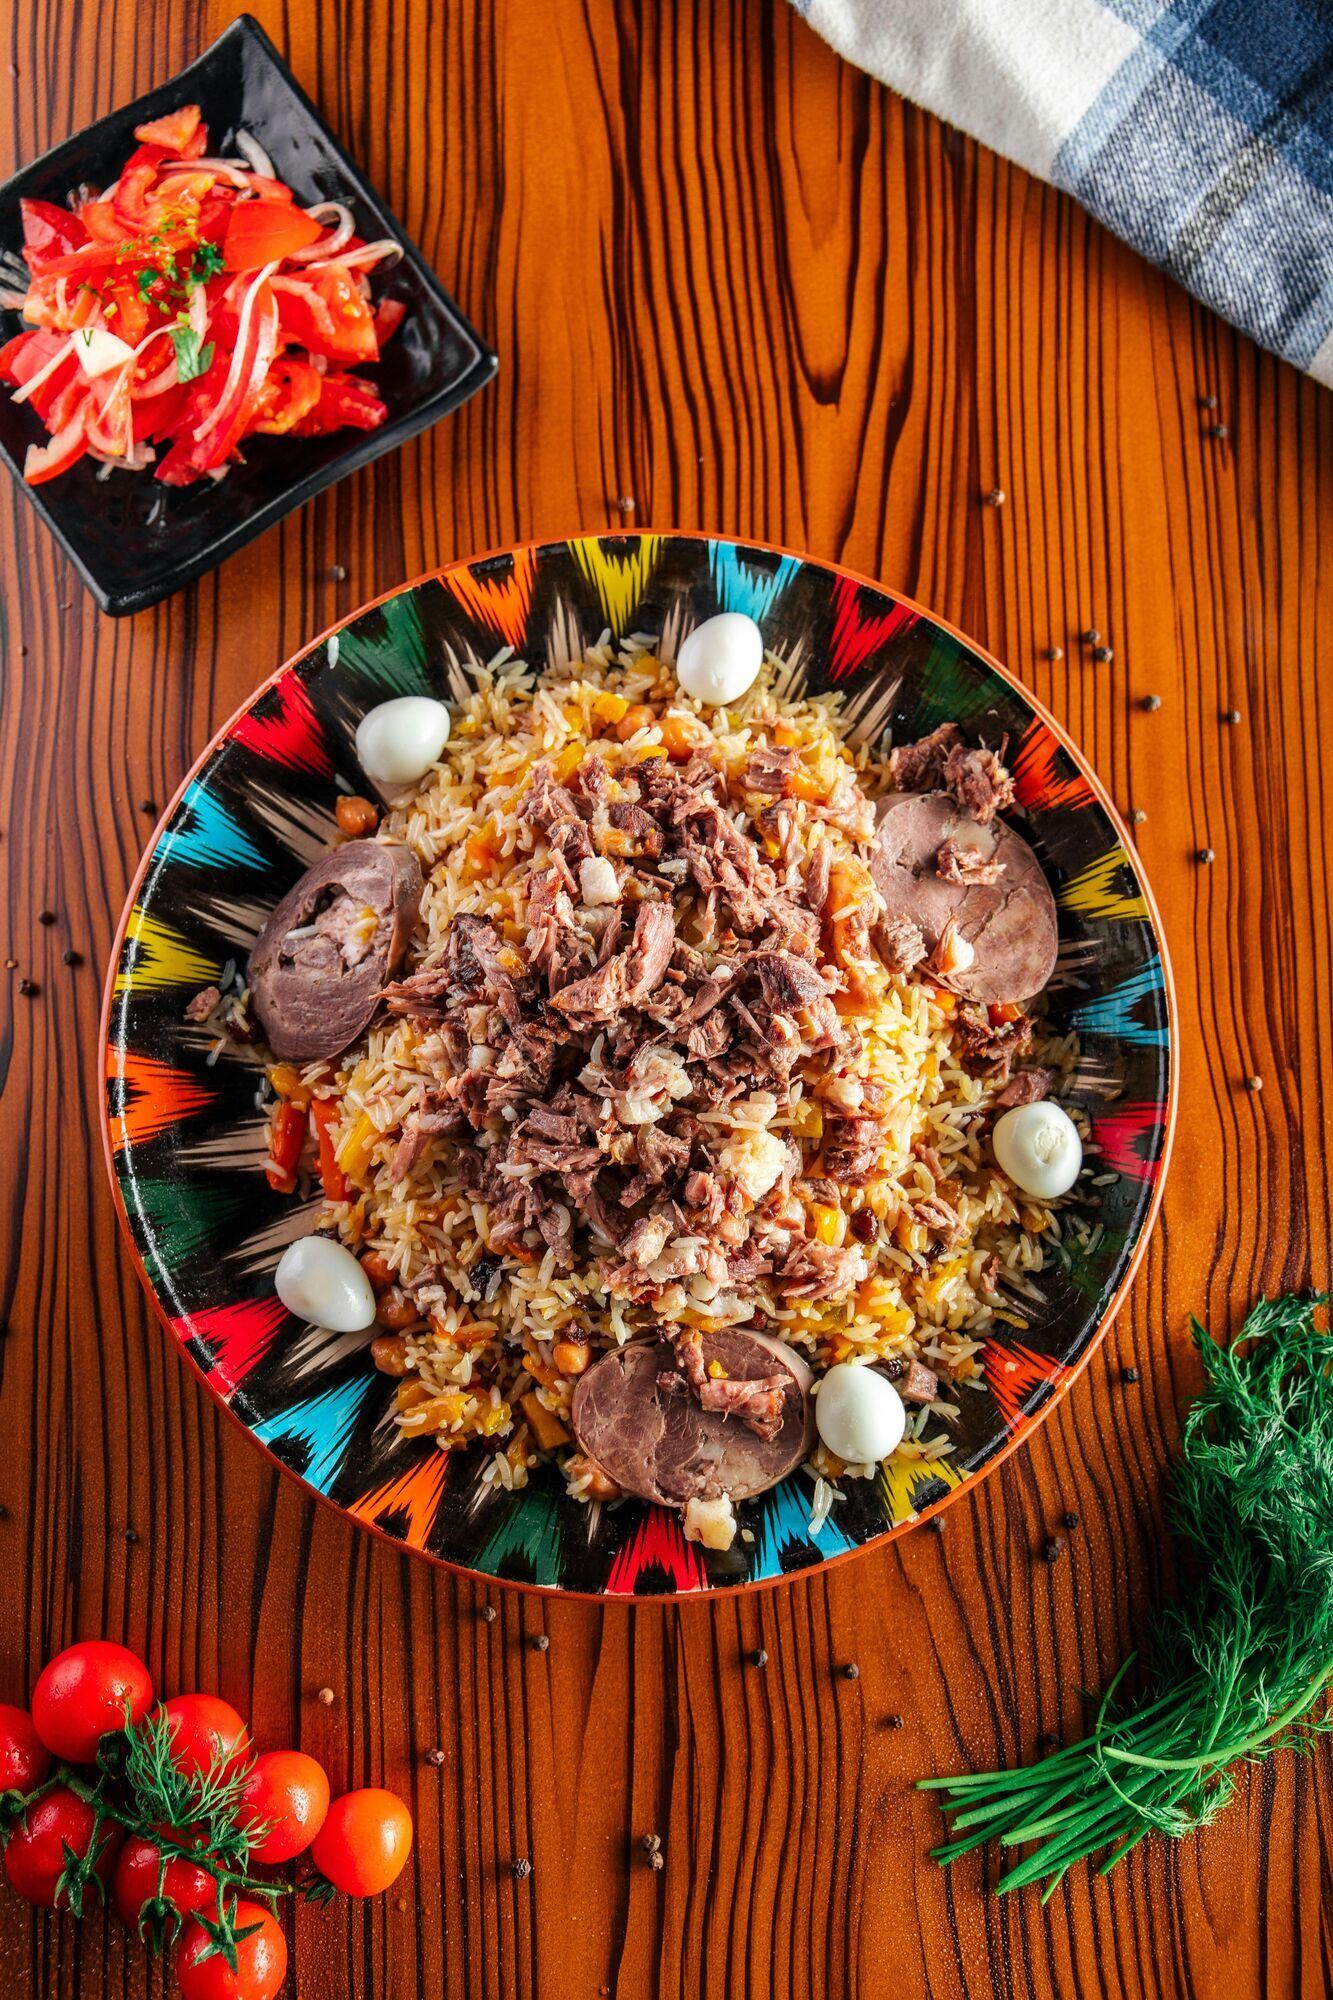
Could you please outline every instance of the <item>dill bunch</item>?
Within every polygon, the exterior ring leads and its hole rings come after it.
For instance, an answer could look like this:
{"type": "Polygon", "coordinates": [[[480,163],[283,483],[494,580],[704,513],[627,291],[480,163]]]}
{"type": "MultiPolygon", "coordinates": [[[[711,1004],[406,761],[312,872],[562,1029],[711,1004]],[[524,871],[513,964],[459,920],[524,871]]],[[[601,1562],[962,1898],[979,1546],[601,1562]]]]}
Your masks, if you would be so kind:
{"type": "Polygon", "coordinates": [[[1310,1713],[1333,1682],[1333,1339],[1320,1323],[1330,1299],[1324,1294],[1260,1300],[1233,1341],[1222,1346],[1194,1319],[1191,1327],[1206,1370],[1207,1387],[1188,1412],[1170,1498],[1168,1521],[1182,1551],[1183,1591],[1154,1621],[1147,1690],[1132,1702],[1119,1694],[1136,1654],[1124,1662],[1098,1708],[1094,1726],[1085,1738],[1024,1769],[920,1781],[941,1793],[954,1837],[934,1855],[944,1865],[992,1838],[1011,1848],[1038,1843],[996,1886],[1001,1893],[1042,1880],[1047,1901],[1071,1864],[1109,1848],[1099,1871],[1105,1874],[1151,1831],[1179,1838],[1208,1824],[1234,1794],[1239,1766],[1260,1762],[1278,1748],[1308,1749],[1314,1736],[1333,1728],[1333,1715],[1310,1713]]]}

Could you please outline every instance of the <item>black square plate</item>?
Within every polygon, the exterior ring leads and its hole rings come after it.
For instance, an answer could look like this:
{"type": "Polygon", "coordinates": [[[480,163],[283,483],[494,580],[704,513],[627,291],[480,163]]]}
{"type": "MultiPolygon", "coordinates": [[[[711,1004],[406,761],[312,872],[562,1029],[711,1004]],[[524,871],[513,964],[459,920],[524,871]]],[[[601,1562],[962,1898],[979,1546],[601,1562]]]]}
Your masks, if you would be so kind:
{"type": "MultiPolygon", "coordinates": [[[[402,300],[408,314],[373,372],[389,419],[374,432],[347,431],[320,438],[257,437],[247,441],[245,465],[232,465],[225,479],[169,489],[148,473],[99,476],[96,462],[86,458],[57,479],[24,490],[75,565],[100,607],[115,616],[142,610],[213,568],[268,527],[348,473],[373,461],[452,411],[492,377],[498,361],[455,305],[402,227],[343,151],[257,22],[242,14],[204,54],[174,78],[43,155],[0,188],[0,252],[22,253],[21,196],[62,203],[80,183],[106,186],[135,147],[134,128],[187,102],[200,103],[215,151],[229,152],[238,126],[258,141],[303,205],[336,198],[351,208],[360,237],[396,239],[405,252],[376,285],[376,295],[402,300]]],[[[0,388],[0,450],[20,481],[27,446],[46,435],[34,413],[0,388]]],[[[16,313],[0,314],[0,332],[6,340],[23,325],[16,313]]]]}

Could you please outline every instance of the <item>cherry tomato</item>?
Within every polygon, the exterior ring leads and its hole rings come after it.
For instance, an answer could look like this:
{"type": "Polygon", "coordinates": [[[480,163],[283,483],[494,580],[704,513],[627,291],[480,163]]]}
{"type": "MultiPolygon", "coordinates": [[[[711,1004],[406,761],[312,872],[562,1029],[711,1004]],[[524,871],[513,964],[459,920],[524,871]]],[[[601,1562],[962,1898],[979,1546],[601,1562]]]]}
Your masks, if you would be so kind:
{"type": "Polygon", "coordinates": [[[241,201],[233,208],[227,225],[223,248],[225,268],[232,272],[251,270],[309,247],[325,234],[325,226],[289,201],[241,201]]]}
{"type": "Polygon", "coordinates": [[[182,1936],[176,1966],[182,2000],[273,2000],[286,1976],[287,1950],[283,1932],[270,1910],[257,1903],[242,1899],[235,1905],[234,1926],[237,1930],[258,1926],[236,1946],[238,1969],[232,1973],[222,1953],[202,1958],[212,1942],[198,1921],[190,1920],[182,1936]]]}
{"type": "MultiPolygon", "coordinates": [[[[5,1873],[13,1890],[29,1903],[42,1908],[70,1907],[67,1890],[56,1890],[66,1866],[65,1845],[80,1860],[91,1850],[95,1820],[93,1808],[66,1787],[57,1787],[30,1806],[11,1832],[4,1854],[5,1873]]],[[[109,1879],[123,1836],[118,1828],[104,1824],[98,1837],[104,1842],[94,1869],[102,1881],[109,1879]]]]}
{"type": "Polygon", "coordinates": [[[26,1794],[41,1784],[49,1773],[52,1759],[38,1737],[30,1715],[23,1709],[7,1704],[0,1704],[0,1791],[13,1790],[26,1794]]]}
{"type": "MultiPolygon", "coordinates": [[[[52,1659],[40,1675],[32,1696],[32,1718],[39,1738],[52,1753],[71,1762],[92,1762],[102,1735],[125,1727],[127,1707],[131,1724],[140,1720],[151,1706],[153,1690],[148,1671],[142,1662],[126,1648],[112,1642],[95,1640],[76,1643],[52,1659]]],[[[62,441],[58,437],[46,451],[53,454],[62,441]]]]}
{"type": "Polygon", "coordinates": [[[406,1863],[412,1844],[412,1822],[406,1807],[392,1794],[376,1787],[353,1791],[334,1800],[310,1853],[318,1870],[346,1895],[362,1897],[381,1893],[393,1883],[406,1863]]]}
{"type": "Polygon", "coordinates": [[[174,1697],[161,1704],[157,1713],[168,1718],[172,1736],[172,1763],[184,1775],[199,1775],[220,1764],[233,1765],[243,1760],[250,1748],[245,1722],[231,1705],[217,1697],[205,1694],[187,1694],[174,1697]]]}
{"type": "Polygon", "coordinates": [[[194,1911],[214,1904],[216,1891],[214,1878],[201,1868],[174,1856],[166,1862],[165,1876],[161,1870],[161,1850],[148,1838],[136,1835],[127,1840],[118,1857],[112,1879],[112,1901],[126,1926],[137,1933],[144,1905],[157,1898],[161,1879],[161,1894],[175,1905],[182,1918],[194,1911]]]}
{"type": "Polygon", "coordinates": [[[250,1849],[250,1860],[268,1864],[286,1861],[304,1852],[319,1834],[328,1812],[330,1794],[327,1776],[316,1760],[299,1751],[282,1751],[260,1754],[242,1792],[244,1804],[239,1816],[243,1825],[270,1821],[270,1832],[250,1849]]]}

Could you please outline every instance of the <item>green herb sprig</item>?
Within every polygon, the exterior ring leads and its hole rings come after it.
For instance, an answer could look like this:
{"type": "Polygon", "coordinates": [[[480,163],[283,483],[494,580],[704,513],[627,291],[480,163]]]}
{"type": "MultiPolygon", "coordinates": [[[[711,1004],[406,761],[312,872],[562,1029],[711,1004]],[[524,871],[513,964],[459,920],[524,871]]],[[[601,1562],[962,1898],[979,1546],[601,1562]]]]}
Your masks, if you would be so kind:
{"type": "Polygon", "coordinates": [[[37,1800],[55,1789],[66,1788],[93,1808],[94,1826],[86,1854],[79,1855],[63,1842],[64,1867],[56,1885],[56,1903],[81,1917],[90,1891],[105,1902],[106,1888],[95,1867],[116,1827],[151,1841],[159,1853],[157,1894],[140,1911],[140,1936],[154,1952],[162,1952],[182,1928],[185,1917],[166,1892],[167,1865],[177,1858],[213,1877],[215,1888],[213,1913],[193,1912],[209,1939],[198,1959],[221,1955],[234,1973],[237,1969],[237,1947],[256,1927],[237,1926],[238,1900],[243,1896],[261,1899],[271,1908],[280,1897],[295,1894],[318,1905],[333,1896],[333,1886],[316,1869],[294,1883],[249,1875],[250,1852],[262,1846],[273,1822],[242,1813],[246,1783],[255,1766],[255,1756],[220,1753],[205,1770],[181,1771],[173,1759],[173,1722],[163,1713],[154,1713],[101,1739],[95,1779],[64,1762],[34,1791],[0,1793],[0,1846],[37,1800]]]}
{"type": "Polygon", "coordinates": [[[1109,1848],[1099,1872],[1106,1874],[1150,1831],[1181,1837],[1207,1825],[1234,1795],[1239,1765],[1260,1762],[1280,1747],[1303,1751],[1333,1726],[1333,1715],[1310,1713],[1333,1684],[1333,1339],[1327,1329],[1328,1295],[1292,1295],[1259,1302],[1232,1343],[1221,1346],[1198,1322],[1190,1321],[1208,1383],[1186,1417],[1168,1519],[1184,1553],[1182,1593],[1155,1620],[1147,1693],[1133,1704],[1119,1694],[1136,1656],[1131,1655],[1112,1680],[1087,1737],[1025,1769],[921,1780],[922,1788],[940,1790],[955,1838],[934,1853],[945,1864],[994,1838],[1007,1847],[1038,1845],[996,1884],[1000,1893],[1043,1880],[1045,1902],[1073,1863],[1109,1848]]]}

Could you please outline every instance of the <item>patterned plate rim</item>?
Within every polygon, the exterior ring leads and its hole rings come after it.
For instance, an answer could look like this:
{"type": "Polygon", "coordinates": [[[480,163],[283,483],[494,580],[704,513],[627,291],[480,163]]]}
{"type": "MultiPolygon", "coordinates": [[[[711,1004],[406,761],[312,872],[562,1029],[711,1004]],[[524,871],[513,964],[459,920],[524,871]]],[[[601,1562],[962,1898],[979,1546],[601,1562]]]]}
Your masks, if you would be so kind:
{"type": "MultiPolygon", "coordinates": [[[[158,846],[189,790],[261,697],[335,635],[379,607],[457,572],[500,559],[589,540],[636,540],[647,533],[660,543],[699,541],[763,553],[817,568],[892,600],[949,636],[1016,693],[1069,756],[1128,853],[1134,855],[1134,871],[1157,947],[1167,1025],[1165,1048],[1167,1089],[1152,1191],[1122,1277],[1076,1360],[1066,1364],[1039,1407],[1018,1424],[968,1475],[920,1510],[852,1548],[825,1555],[813,1571],[817,1575],[884,1547],[939,1515],[964,1493],[974,1493],[1019,1447],[1027,1444],[1081,1377],[1104,1342],[1140,1269],[1158,1218],[1174,1145],[1179,1099],[1179,1017],[1173,969],[1156,898],[1117,806],[1068,731],[1021,679],[977,641],[934,610],[889,585],[844,565],[774,543],[695,528],[637,529],[534,537],[445,562],[368,599],[298,648],[238,705],[190,766],[163,810],[136,868],[115,933],[105,979],[99,1026],[99,1050],[109,1050],[116,981],[129,924],[158,846]]],[[[392,1547],[481,1588],[493,1585],[547,1599],[554,1597],[605,1605],[613,1602],[670,1607],[700,1596],[709,1602],[780,1587],[811,1570],[794,1570],[686,1591],[670,1590],[642,1598],[541,1583],[476,1569],[395,1537],[374,1522],[355,1515],[284,1462],[244,1421],[196,1362],[175,1330],[135,1242],[116,1168],[107,1091],[98,1092],[102,1148],[121,1236],[171,1349],[225,1417],[269,1463],[340,1519],[392,1547]]]]}

